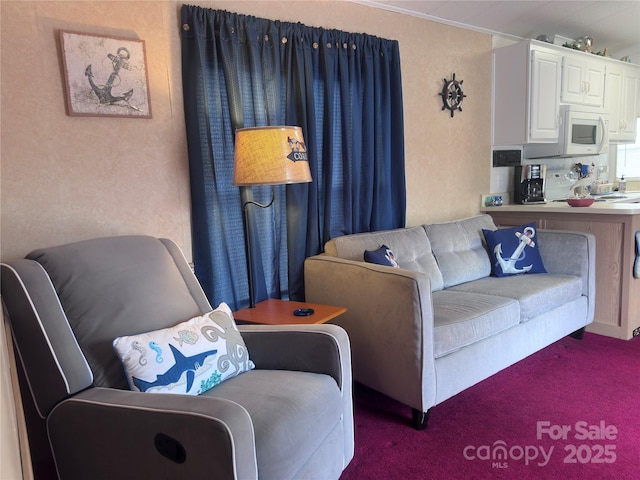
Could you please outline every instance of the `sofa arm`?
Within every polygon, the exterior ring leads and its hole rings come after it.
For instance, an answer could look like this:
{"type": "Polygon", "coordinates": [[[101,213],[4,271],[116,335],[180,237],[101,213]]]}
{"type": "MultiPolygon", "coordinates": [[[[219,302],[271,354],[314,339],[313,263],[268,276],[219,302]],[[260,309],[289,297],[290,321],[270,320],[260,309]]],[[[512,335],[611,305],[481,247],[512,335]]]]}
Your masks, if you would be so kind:
{"type": "Polygon", "coordinates": [[[102,388],[91,388],[57,405],[51,412],[47,425],[59,478],[207,478],[211,477],[229,479],[239,478],[257,479],[257,469],[253,425],[248,413],[242,406],[227,400],[203,396],[161,395],[102,388]]]}
{"type": "Polygon", "coordinates": [[[590,296],[595,295],[595,270],[596,240],[593,234],[582,232],[554,230],[541,230],[537,231],[540,253],[546,270],[550,273],[565,274],[578,276],[583,279],[583,294],[590,296]]]}
{"type": "Polygon", "coordinates": [[[545,269],[550,273],[568,274],[582,277],[582,294],[588,298],[589,311],[587,324],[594,320],[595,310],[596,283],[595,276],[596,239],[594,235],[586,232],[551,230],[544,230],[540,229],[537,233],[539,241],[539,248],[545,269]]]}
{"type": "Polygon", "coordinates": [[[306,300],[313,303],[339,305],[347,308],[347,312],[331,321],[345,328],[351,340],[353,372],[355,380],[414,408],[425,411],[435,403],[435,371],[433,347],[433,312],[429,277],[424,273],[338,258],[327,255],[306,258],[304,267],[306,300]]]}

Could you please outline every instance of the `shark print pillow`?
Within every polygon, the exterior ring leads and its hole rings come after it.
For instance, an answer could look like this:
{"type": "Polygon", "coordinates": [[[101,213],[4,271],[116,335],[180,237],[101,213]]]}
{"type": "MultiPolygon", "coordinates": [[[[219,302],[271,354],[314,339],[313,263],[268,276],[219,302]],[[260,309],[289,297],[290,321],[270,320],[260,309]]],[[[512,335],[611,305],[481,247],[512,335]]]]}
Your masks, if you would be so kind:
{"type": "Polygon", "coordinates": [[[128,382],[131,390],[152,393],[164,393],[198,395],[212,388],[227,379],[254,368],[243,340],[236,326],[231,310],[226,303],[222,303],[213,311],[181,323],[173,327],[131,336],[118,337],[113,342],[113,346],[124,367],[128,382]]]}

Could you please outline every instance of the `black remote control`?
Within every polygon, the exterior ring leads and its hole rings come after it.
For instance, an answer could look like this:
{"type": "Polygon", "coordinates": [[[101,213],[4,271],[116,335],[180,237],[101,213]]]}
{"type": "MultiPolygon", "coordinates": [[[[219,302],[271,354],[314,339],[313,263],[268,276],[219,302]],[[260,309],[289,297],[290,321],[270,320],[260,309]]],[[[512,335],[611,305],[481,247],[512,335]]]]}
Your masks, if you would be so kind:
{"type": "Polygon", "coordinates": [[[293,312],[294,316],[308,316],[313,314],[314,312],[314,310],[310,308],[299,308],[301,309],[297,309],[293,312]]]}

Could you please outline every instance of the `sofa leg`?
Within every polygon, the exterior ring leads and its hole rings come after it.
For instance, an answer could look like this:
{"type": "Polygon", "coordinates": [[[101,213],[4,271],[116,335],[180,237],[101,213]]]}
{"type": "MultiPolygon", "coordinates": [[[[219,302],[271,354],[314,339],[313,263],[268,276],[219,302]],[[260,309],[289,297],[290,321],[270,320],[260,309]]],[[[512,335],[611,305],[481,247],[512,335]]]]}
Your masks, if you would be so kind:
{"type": "Polygon", "coordinates": [[[581,340],[583,339],[586,327],[583,327],[570,334],[571,337],[575,339],[581,340]]]}
{"type": "Polygon", "coordinates": [[[414,428],[419,431],[426,429],[431,409],[430,409],[425,412],[423,412],[417,409],[412,408],[412,423],[414,428]]]}

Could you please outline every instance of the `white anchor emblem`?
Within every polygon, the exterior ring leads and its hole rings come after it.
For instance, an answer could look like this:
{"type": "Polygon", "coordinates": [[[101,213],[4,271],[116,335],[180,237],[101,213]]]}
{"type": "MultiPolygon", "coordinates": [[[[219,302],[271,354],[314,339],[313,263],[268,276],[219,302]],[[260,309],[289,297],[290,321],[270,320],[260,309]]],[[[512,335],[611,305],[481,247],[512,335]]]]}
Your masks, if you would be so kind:
{"type": "Polygon", "coordinates": [[[535,235],[535,229],[531,227],[526,227],[523,233],[517,232],[514,234],[519,238],[520,243],[509,259],[505,260],[502,256],[502,248],[501,244],[496,245],[494,252],[496,255],[497,260],[502,269],[503,273],[515,274],[516,273],[523,273],[529,271],[534,265],[530,265],[519,270],[515,267],[515,263],[520,260],[520,256],[523,252],[526,246],[534,247],[536,243],[532,240],[535,235]]]}

